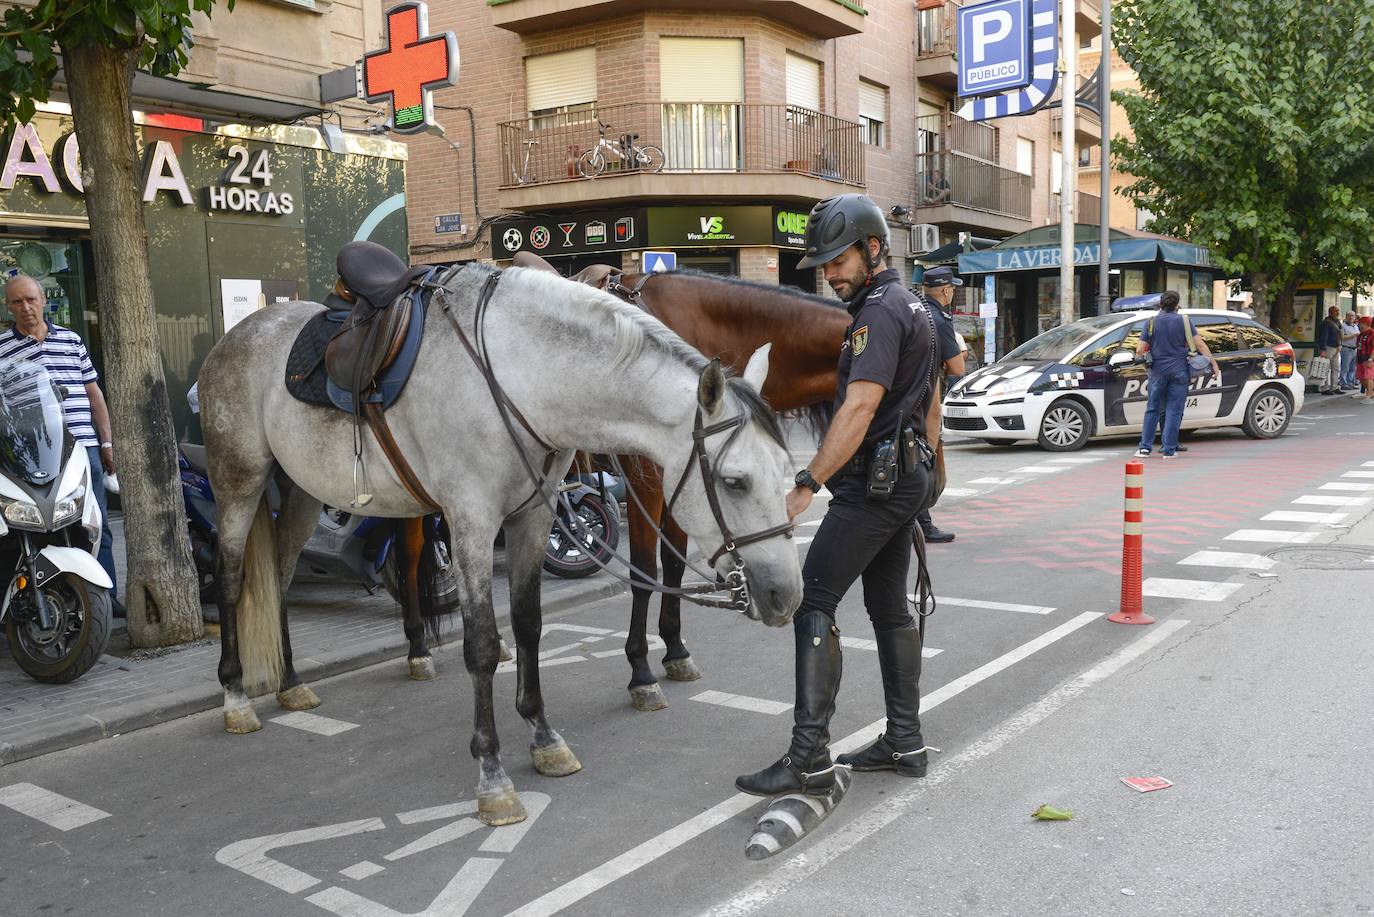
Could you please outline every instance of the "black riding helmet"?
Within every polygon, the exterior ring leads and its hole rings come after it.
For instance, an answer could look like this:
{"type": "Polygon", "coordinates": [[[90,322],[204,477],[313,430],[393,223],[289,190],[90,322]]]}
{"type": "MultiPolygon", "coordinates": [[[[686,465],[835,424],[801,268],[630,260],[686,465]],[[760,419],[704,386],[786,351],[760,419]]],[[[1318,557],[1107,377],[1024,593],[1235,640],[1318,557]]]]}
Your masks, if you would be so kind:
{"type": "Polygon", "coordinates": [[[885,252],[888,242],[888,226],[881,210],[870,198],[863,194],[849,193],[822,200],[812,208],[807,225],[805,255],[798,264],[800,268],[818,267],[840,255],[848,247],[857,243],[865,246],[869,236],[880,239],[885,252]]]}

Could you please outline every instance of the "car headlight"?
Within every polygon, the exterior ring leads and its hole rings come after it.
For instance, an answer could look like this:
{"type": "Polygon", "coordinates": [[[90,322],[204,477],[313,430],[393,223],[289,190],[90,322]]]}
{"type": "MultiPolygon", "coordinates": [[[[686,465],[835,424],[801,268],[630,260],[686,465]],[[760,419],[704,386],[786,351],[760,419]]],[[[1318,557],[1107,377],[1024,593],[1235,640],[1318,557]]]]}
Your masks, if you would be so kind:
{"type": "Polygon", "coordinates": [[[22,526],[44,528],[44,520],[36,505],[27,501],[14,500],[6,503],[4,507],[4,516],[8,523],[22,526]]]}
{"type": "Polygon", "coordinates": [[[1030,388],[1037,377],[1036,373],[1027,373],[1016,377],[1005,379],[995,383],[989,388],[985,394],[991,396],[996,396],[1020,393],[1026,391],[1030,388]]]}
{"type": "Polygon", "coordinates": [[[77,501],[71,498],[63,499],[57,501],[54,508],[54,527],[62,526],[76,516],[77,516],[79,509],[77,501]]]}

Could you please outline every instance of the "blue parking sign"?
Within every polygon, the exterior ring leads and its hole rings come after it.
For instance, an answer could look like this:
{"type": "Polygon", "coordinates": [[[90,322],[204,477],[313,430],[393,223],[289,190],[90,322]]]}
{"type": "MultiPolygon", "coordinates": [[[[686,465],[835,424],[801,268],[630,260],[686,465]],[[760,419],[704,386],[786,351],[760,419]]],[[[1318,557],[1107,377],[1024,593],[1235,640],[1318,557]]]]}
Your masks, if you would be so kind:
{"type": "Polygon", "coordinates": [[[677,257],[675,252],[655,251],[648,250],[643,253],[642,262],[644,273],[653,273],[673,271],[677,269],[677,257]]]}
{"type": "Polygon", "coordinates": [[[958,15],[958,95],[962,97],[981,95],[1026,87],[1032,79],[1030,29],[1031,25],[1030,0],[992,0],[988,2],[960,8],[958,15]]]}

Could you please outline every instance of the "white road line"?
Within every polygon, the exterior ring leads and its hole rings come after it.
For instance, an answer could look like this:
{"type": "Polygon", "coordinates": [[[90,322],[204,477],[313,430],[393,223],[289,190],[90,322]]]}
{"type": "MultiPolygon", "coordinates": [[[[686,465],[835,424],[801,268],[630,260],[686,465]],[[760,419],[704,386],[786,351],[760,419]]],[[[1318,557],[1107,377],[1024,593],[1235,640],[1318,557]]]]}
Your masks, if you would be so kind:
{"type": "Polygon", "coordinates": [[[981,477],[970,481],[971,484],[990,485],[999,485],[1015,483],[1016,478],[992,477],[981,477]]]}
{"type": "MultiPolygon", "coordinates": [[[[939,604],[982,609],[1042,615],[1049,614],[1056,610],[1052,607],[996,602],[940,596],[936,600],[939,604]]],[[[908,595],[909,600],[914,601],[914,595],[908,595]]]]}
{"type": "MultiPolygon", "coordinates": [[[[863,638],[841,636],[840,641],[842,647],[860,650],[877,651],[877,644],[875,640],[863,638]]],[[[924,645],[922,649],[922,658],[932,658],[942,653],[943,650],[924,645]]]]}
{"type": "Polygon", "coordinates": [[[1197,601],[1222,601],[1242,587],[1244,583],[1211,582],[1180,579],[1149,577],[1142,584],[1142,595],[1147,596],[1165,598],[1173,598],[1197,601]]]}
{"type": "Polygon", "coordinates": [[[794,543],[799,546],[810,543],[814,540],[814,536],[794,536],[794,543]]]}
{"type": "Polygon", "coordinates": [[[1320,485],[1318,489],[1322,490],[1356,492],[1369,492],[1374,491],[1374,483],[1340,482],[1328,482],[1320,485]]]}
{"type": "Polygon", "coordinates": [[[361,880],[385,871],[385,867],[367,860],[364,860],[339,871],[341,874],[348,878],[356,880],[361,880]]]}
{"type": "Polygon", "coordinates": [[[1199,551],[1179,561],[1179,565],[1264,570],[1272,568],[1276,562],[1259,554],[1206,551],[1199,551]]]}
{"type": "Polygon", "coordinates": [[[1316,538],[1318,533],[1312,532],[1301,532],[1282,530],[1254,529],[1243,529],[1227,535],[1223,540],[1232,541],[1247,541],[1303,544],[1310,543],[1316,538]]]}
{"type": "Polygon", "coordinates": [[[797,523],[797,527],[812,527],[819,526],[823,520],[812,520],[804,522],[797,523]]]}
{"type": "MultiPolygon", "coordinates": [[[[573,879],[510,913],[507,917],[545,917],[555,914],[680,847],[714,827],[764,802],[764,798],[738,793],[698,815],[652,838],[573,879]]],[[[922,711],[927,713],[933,708],[1101,617],[1101,613],[1086,612],[958,679],[943,686],[922,699],[922,711]]],[[[1103,671],[1109,674],[1188,622],[1166,621],[1153,626],[1155,630],[1117,655],[1123,659],[1117,666],[1103,671]],[[1133,656],[1125,657],[1136,645],[1143,645],[1133,656]]],[[[832,751],[838,753],[871,741],[885,725],[884,718],[833,744],[832,751]]],[[[1107,659],[1098,669],[1113,662],[1107,659]]]]}
{"type": "Polygon", "coordinates": [[[69,831],[108,817],[108,813],[29,783],[17,783],[0,789],[0,804],[26,816],[33,818],[61,831],[69,831]]]}
{"type": "Polygon", "coordinates": [[[1348,471],[1342,474],[1342,478],[1358,478],[1365,479],[1374,478],[1374,470],[1369,471],[1348,471]]]}
{"type": "Polygon", "coordinates": [[[906,817],[937,786],[959,777],[1096,685],[1101,683],[1189,624],[1186,620],[1172,619],[1152,625],[1150,632],[1025,709],[963,751],[947,760],[937,760],[928,776],[887,797],[838,829],[813,843],[802,855],[792,856],[773,867],[765,877],[707,911],[703,917],[743,917],[758,910],[900,818],[906,817]]]}
{"type": "Polygon", "coordinates": [[[360,725],[314,714],[307,712],[298,711],[271,718],[271,722],[319,735],[326,736],[333,736],[356,728],[360,725]]]}
{"type": "Polygon", "coordinates": [[[1367,505],[1371,502],[1371,498],[1363,497],[1348,497],[1317,495],[1304,495],[1291,502],[1300,505],[1341,506],[1348,506],[1355,507],[1367,505]]]}
{"type": "Polygon", "coordinates": [[[793,704],[711,690],[693,696],[689,699],[697,702],[770,715],[778,715],[793,710],[793,704]]]}
{"type": "Polygon", "coordinates": [[[1018,468],[1012,469],[1012,473],[1048,474],[1067,470],[1068,466],[1044,465],[1036,465],[1034,466],[1023,466],[1018,468]]]}
{"type": "Polygon", "coordinates": [[[1066,456],[1046,460],[1047,462],[1073,464],[1084,464],[1102,461],[1103,457],[1091,456],[1066,456]]]}
{"type": "Polygon", "coordinates": [[[977,488],[946,487],[942,493],[943,496],[964,497],[975,495],[981,492],[977,488]]]}
{"type": "Polygon", "coordinates": [[[1338,523],[1347,518],[1349,514],[1332,512],[1331,513],[1300,511],[1274,511],[1262,517],[1261,521],[1268,522],[1293,522],[1326,523],[1331,524],[1338,523]]]}
{"type": "Polygon", "coordinates": [[[1374,467],[1374,461],[1367,461],[1362,463],[1362,467],[1374,467]]]}

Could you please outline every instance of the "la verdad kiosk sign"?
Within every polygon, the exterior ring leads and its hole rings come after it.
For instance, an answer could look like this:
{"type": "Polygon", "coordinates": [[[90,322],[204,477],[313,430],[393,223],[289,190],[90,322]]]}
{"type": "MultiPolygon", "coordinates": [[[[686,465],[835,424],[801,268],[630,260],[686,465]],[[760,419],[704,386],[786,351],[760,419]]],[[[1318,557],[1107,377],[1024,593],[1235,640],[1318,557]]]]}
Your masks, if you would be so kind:
{"type": "Polygon", "coordinates": [[[459,65],[459,53],[455,34],[450,31],[430,36],[426,4],[422,2],[407,2],[391,8],[386,15],[386,44],[382,49],[367,53],[356,65],[358,96],[370,102],[390,102],[393,110],[390,127],[398,133],[409,134],[421,132],[435,125],[431,90],[452,85],[456,82],[459,65]]]}

